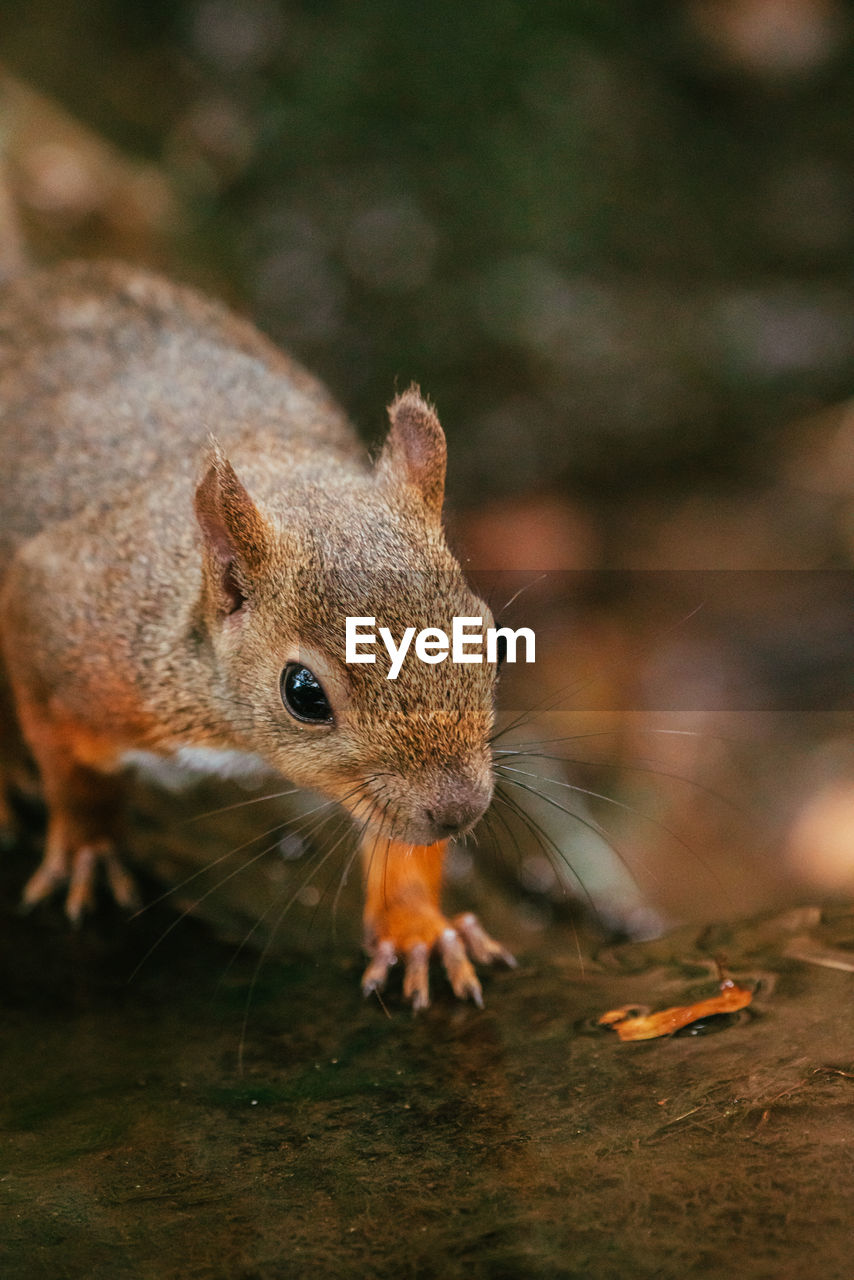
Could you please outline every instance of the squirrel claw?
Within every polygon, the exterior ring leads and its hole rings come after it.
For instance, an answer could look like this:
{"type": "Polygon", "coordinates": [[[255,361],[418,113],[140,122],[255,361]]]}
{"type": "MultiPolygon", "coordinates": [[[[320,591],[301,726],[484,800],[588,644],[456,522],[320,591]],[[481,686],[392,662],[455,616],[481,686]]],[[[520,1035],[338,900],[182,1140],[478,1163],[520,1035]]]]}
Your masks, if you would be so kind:
{"type": "Polygon", "coordinates": [[[429,949],[425,943],[419,943],[412,947],[406,956],[403,992],[406,999],[410,1001],[415,1013],[430,1006],[429,990],[429,949]]]}
{"type": "Polygon", "coordinates": [[[26,912],[51,896],[54,892],[65,880],[66,876],[55,868],[43,862],[27,882],[22,893],[21,905],[26,912]]]}
{"type": "Polygon", "coordinates": [[[470,998],[478,1008],[483,1008],[482,988],[467,954],[465,940],[455,927],[448,927],[442,933],[438,945],[443,964],[455,995],[461,999],[470,998]]]}
{"type": "MultiPolygon", "coordinates": [[[[430,957],[434,950],[439,956],[456,998],[472,1001],[480,1010],[484,1007],[482,988],[472,962],[485,965],[500,962],[513,969],[517,963],[512,954],[487,934],[473,913],[464,913],[451,921],[445,920],[443,929],[425,925],[423,939],[411,943],[403,950],[404,962],[403,994],[415,1013],[430,1007],[429,974],[430,957]]],[[[386,938],[375,945],[370,962],[362,978],[362,991],[365,996],[384,990],[390,969],[398,960],[398,949],[392,939],[386,938]]]]}
{"type": "Polygon", "coordinates": [[[383,941],[378,944],[370,962],[363,976],[361,986],[363,994],[366,997],[385,989],[389,971],[397,962],[397,955],[393,944],[389,941],[383,941]]]}
{"type": "Polygon", "coordinates": [[[499,961],[509,968],[517,968],[518,964],[512,953],[486,933],[475,915],[470,911],[456,917],[453,922],[454,927],[461,936],[469,954],[477,964],[489,965],[499,961]]]}
{"type": "Polygon", "coordinates": [[[102,863],[111,895],[118,906],[127,911],[137,911],[141,905],[141,901],[134,878],[127,869],[118,854],[114,850],[110,850],[102,856],[102,863]]]}

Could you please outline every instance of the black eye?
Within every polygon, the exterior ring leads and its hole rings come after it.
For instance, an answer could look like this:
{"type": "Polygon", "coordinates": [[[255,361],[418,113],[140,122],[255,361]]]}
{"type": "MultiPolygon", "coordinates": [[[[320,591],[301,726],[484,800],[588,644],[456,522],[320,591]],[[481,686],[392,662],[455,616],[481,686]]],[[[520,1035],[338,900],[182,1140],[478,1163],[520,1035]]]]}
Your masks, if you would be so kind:
{"type": "Polygon", "coordinates": [[[505,662],[507,655],[507,639],[505,635],[499,633],[496,637],[496,649],[497,667],[500,668],[505,662]]]}
{"type": "Polygon", "coordinates": [[[282,700],[286,708],[294,718],[302,722],[317,724],[328,724],[333,722],[332,709],[320,683],[309,669],[297,663],[289,663],[282,673],[280,685],[282,700]]]}

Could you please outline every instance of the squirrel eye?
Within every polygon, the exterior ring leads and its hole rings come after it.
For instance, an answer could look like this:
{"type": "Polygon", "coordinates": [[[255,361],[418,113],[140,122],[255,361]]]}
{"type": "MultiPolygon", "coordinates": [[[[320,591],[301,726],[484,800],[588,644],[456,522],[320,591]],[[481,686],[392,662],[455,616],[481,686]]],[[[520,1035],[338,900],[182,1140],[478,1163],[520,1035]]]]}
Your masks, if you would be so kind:
{"type": "Polygon", "coordinates": [[[506,636],[502,634],[498,634],[496,638],[496,648],[497,668],[500,668],[505,662],[507,655],[507,641],[506,636]]]}
{"type": "Polygon", "coordinates": [[[282,673],[280,684],[282,700],[285,707],[294,718],[304,723],[321,724],[330,724],[333,720],[332,709],[320,683],[309,669],[297,663],[288,663],[282,673]]]}

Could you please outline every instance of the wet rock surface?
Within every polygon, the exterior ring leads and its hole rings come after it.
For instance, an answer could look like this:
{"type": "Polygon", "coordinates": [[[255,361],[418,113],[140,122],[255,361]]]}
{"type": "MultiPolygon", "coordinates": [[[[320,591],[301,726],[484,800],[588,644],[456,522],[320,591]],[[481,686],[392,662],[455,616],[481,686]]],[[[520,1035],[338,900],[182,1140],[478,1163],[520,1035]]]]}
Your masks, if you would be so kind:
{"type": "MultiPolygon", "coordinates": [[[[81,931],[69,930],[57,905],[24,918],[14,906],[32,856],[19,848],[2,863],[3,1157],[0,1173],[0,1255],[4,1277],[158,1277],[413,1276],[707,1277],[840,1276],[848,1274],[854,1133],[854,1035],[850,1017],[854,916],[844,908],[794,910],[741,925],[692,926],[660,940],[612,947],[560,924],[520,939],[520,970],[485,975],[486,1010],[458,1004],[436,974],[433,1008],[414,1018],[393,986],[382,1002],[361,1000],[354,922],[334,941],[327,904],[262,957],[193,917],[181,920],[168,900],[128,922],[107,910],[81,931]],[[733,977],[758,985],[753,1006],[715,1033],[626,1044],[594,1024],[602,1011],[623,1004],[669,1005],[715,991],[714,960],[724,954],[733,977]]],[[[512,917],[495,892],[483,914],[512,917]]]]}

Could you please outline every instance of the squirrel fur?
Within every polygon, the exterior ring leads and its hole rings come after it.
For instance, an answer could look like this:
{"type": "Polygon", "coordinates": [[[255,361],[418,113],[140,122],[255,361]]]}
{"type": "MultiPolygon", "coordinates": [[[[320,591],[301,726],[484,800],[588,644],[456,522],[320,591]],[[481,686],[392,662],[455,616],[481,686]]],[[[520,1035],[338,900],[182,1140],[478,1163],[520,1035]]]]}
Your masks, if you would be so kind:
{"type": "Polygon", "coordinates": [[[45,858],[24,893],[30,904],[67,885],[67,910],[74,919],[90,906],[100,868],[119,902],[130,903],[134,887],[120,860],[123,761],[138,750],[167,755],[192,746],[256,753],[287,777],[345,805],[360,831],[366,886],[367,991],[380,988],[399,954],[406,963],[405,992],[417,1008],[428,1002],[427,957],[438,949],[458,995],[481,999],[471,960],[511,959],[468,915],[450,923],[438,905],[446,839],[473,826],[493,794],[491,749],[495,668],[488,664],[404,663],[397,680],[387,680],[381,651],[374,665],[344,665],[344,617],[373,615],[396,636],[407,626],[449,628],[453,615],[490,617],[487,607],[471,592],[444,538],[441,519],[447,449],[438,417],[414,387],[390,405],[390,431],[375,463],[368,457],[343,413],[322,385],[245,321],[186,287],[120,264],[73,263],[19,277],[0,293],[0,592],[0,703],[14,704],[18,724],[39,768],[49,813],[45,858]],[[286,710],[280,683],[288,663],[309,669],[332,708],[329,723],[302,723],[286,710]]]}

